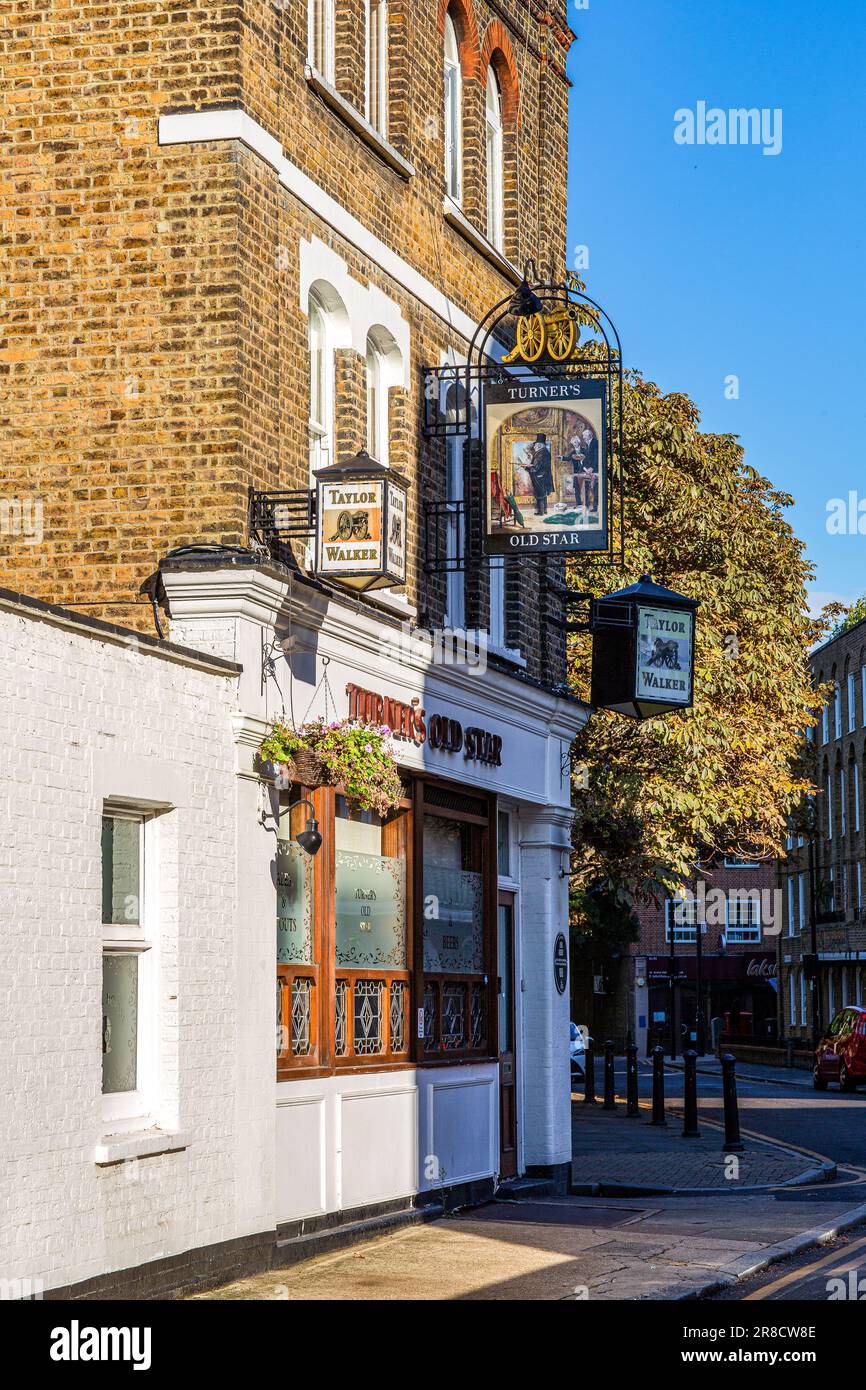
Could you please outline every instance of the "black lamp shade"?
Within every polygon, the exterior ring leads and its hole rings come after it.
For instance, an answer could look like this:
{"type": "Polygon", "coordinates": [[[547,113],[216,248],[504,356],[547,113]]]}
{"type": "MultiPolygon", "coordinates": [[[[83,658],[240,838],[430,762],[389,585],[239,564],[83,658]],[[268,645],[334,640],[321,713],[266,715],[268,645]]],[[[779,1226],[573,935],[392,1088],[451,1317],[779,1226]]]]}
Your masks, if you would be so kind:
{"type": "Polygon", "coordinates": [[[296,837],[297,842],[306,853],[314,857],[322,845],[322,837],[318,828],[318,821],[313,817],[309,817],[304,831],[298,833],[296,837]]]}

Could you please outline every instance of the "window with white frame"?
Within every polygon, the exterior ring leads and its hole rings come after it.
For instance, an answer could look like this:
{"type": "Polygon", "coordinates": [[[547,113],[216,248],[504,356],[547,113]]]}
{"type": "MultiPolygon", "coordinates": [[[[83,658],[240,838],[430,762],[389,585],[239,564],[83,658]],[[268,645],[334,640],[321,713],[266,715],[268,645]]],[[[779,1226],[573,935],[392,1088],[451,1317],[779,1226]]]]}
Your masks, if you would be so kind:
{"type": "Polygon", "coordinates": [[[859,764],[855,761],[852,765],[853,795],[854,801],[854,832],[859,834],[860,828],[860,769],[859,764]]]}
{"type": "Polygon", "coordinates": [[[502,102],[499,81],[494,68],[490,66],[487,73],[486,94],[486,165],[487,187],[487,239],[501,252],[504,244],[504,191],[502,102]]]}
{"type": "Polygon", "coordinates": [[[726,904],[726,934],[729,943],[760,943],[762,938],[760,893],[735,892],[729,895],[726,904]]]}
{"type": "Polygon", "coordinates": [[[797,1004],[796,981],[796,970],[792,967],[789,974],[789,1005],[790,1027],[797,1027],[797,1004]]]}
{"type": "Polygon", "coordinates": [[[449,565],[446,575],[446,625],[452,629],[462,629],[465,624],[465,596],[464,571],[456,567],[464,551],[464,519],[462,507],[463,491],[463,459],[464,439],[460,436],[447,436],[446,441],[446,505],[447,509],[446,532],[446,555],[449,565]]]}
{"type": "Polygon", "coordinates": [[[787,881],[788,895],[788,936],[795,936],[795,880],[792,875],[787,881]]]}
{"type": "Polygon", "coordinates": [[[369,122],[378,133],[386,138],[388,123],[388,27],[387,0],[367,0],[366,63],[366,115],[369,122]]]}
{"type": "Polygon", "coordinates": [[[489,644],[495,650],[504,650],[506,646],[505,597],[505,562],[503,556],[495,556],[490,558],[489,567],[490,593],[489,600],[489,644]]]}
{"type": "Polygon", "coordinates": [[[333,85],[334,79],[334,0],[308,0],[308,59],[311,66],[327,81],[333,85]]]}
{"type": "Polygon", "coordinates": [[[847,799],[846,794],[846,778],[844,766],[839,768],[839,797],[840,811],[839,815],[840,833],[843,838],[846,834],[847,810],[846,803],[847,799]]]}
{"type": "Polygon", "coordinates": [[[829,707],[826,702],[822,709],[822,743],[826,745],[829,741],[829,707]]]}
{"type": "Polygon", "coordinates": [[[841,688],[838,681],[834,683],[834,728],[835,738],[838,739],[842,736],[842,705],[841,688]]]}
{"type": "Polygon", "coordinates": [[[726,856],[724,860],[724,867],[730,869],[738,869],[755,870],[760,867],[759,861],[740,857],[726,856]]]}
{"type": "Polygon", "coordinates": [[[806,978],[805,971],[801,968],[798,973],[799,977],[800,995],[800,1018],[801,1026],[805,1027],[807,1023],[806,992],[806,978]]]}
{"type": "Polygon", "coordinates": [[[858,861],[856,867],[856,886],[857,902],[856,904],[858,911],[862,912],[863,904],[862,863],[858,861]]]}
{"type": "Polygon", "coordinates": [[[828,870],[828,910],[833,913],[836,909],[836,895],[835,872],[834,867],[831,866],[828,870]]]}
{"type": "Polygon", "coordinates": [[[805,926],[805,884],[806,876],[805,872],[798,873],[798,918],[801,932],[805,926]]]}
{"type": "Polygon", "coordinates": [[[367,452],[380,463],[387,466],[390,452],[389,403],[387,380],[383,354],[371,333],[367,338],[366,351],[367,423],[367,452]]]}
{"type": "Polygon", "coordinates": [[[828,839],[832,840],[834,832],[834,821],[833,790],[832,775],[828,770],[826,779],[827,795],[827,817],[828,839]]]}
{"type": "Polygon", "coordinates": [[[456,203],[460,203],[462,196],[462,76],[457,32],[452,17],[449,12],[445,18],[444,57],[444,76],[445,82],[444,105],[444,135],[446,188],[449,195],[456,203]]]}
{"type": "Polygon", "coordinates": [[[856,686],[854,673],[849,671],[847,677],[847,700],[848,704],[847,713],[847,727],[849,732],[855,731],[856,725],[856,686]]]}
{"type": "Polygon", "coordinates": [[[102,880],[102,1087],[104,1120],[122,1123],[143,1118],[154,1109],[155,985],[153,978],[153,902],[152,825],[142,813],[106,805],[103,816],[101,838],[102,880]]]}
{"type": "Polygon", "coordinates": [[[667,900],[665,905],[666,911],[665,934],[666,941],[670,943],[672,934],[674,944],[687,944],[696,942],[699,907],[698,899],[692,896],[678,895],[667,900]]]}
{"type": "Polygon", "coordinates": [[[330,463],[330,443],[333,424],[333,367],[328,341],[326,314],[322,302],[314,292],[309,296],[308,317],[308,335],[310,394],[309,437],[310,467],[311,474],[330,463]]]}

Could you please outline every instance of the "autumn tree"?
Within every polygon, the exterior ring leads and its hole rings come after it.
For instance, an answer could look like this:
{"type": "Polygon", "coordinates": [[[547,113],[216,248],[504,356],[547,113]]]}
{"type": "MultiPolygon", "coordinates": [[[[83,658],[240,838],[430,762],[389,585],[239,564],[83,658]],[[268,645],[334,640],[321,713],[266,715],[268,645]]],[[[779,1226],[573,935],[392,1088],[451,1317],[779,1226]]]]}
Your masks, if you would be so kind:
{"type": "MultiPolygon", "coordinates": [[[[690,875],[697,857],[723,853],[770,857],[782,850],[788,817],[810,786],[801,757],[804,730],[815,722],[816,699],[807,664],[807,651],[826,631],[826,622],[808,617],[805,587],[813,572],[784,513],[793,500],[750,467],[735,436],[702,433],[696,406],[683,394],[663,395],[654,384],[630,373],[624,394],[625,569],[586,554],[572,561],[572,585],[599,596],[636,581],[641,574],[697,599],[694,709],[639,722],[598,710],[574,744],[576,819],[572,887],[573,921],[591,926],[599,899],[629,902],[637,896],[676,889],[690,875]]],[[[573,688],[588,701],[592,650],[588,635],[570,638],[570,675],[573,688]]]]}

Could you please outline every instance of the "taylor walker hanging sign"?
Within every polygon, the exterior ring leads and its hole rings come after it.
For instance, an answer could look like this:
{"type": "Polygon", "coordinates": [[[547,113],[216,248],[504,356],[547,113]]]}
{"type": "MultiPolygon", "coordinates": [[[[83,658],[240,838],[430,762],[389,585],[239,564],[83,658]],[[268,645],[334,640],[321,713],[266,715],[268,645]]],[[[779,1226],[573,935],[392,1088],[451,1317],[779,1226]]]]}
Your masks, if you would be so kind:
{"type": "Polygon", "coordinates": [[[637,669],[636,676],[636,699],[651,699],[686,705],[691,704],[692,676],[692,642],[694,615],[689,612],[671,609],[640,607],[638,613],[637,669]]]}
{"type": "Polygon", "coordinates": [[[515,380],[485,388],[486,489],[487,499],[486,551],[491,554],[511,554],[526,550],[565,551],[604,550],[608,548],[606,405],[606,383],[601,380],[574,377],[533,381],[515,380]]]}

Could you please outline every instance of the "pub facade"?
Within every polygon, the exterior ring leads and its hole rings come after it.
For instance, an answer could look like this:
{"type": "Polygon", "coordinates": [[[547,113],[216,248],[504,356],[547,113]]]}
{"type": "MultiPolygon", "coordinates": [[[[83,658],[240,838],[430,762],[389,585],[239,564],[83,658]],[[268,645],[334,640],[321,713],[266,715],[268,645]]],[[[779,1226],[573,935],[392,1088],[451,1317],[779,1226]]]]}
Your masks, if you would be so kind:
{"type": "MultiPolygon", "coordinates": [[[[310,1252],[316,1240],[487,1194],[524,1173],[563,1188],[571,1161],[567,960],[572,740],[590,711],[567,691],[562,557],[482,555],[469,533],[481,514],[471,494],[484,404],[458,376],[488,306],[519,292],[530,255],[565,264],[569,31],[564,0],[541,11],[518,0],[298,0],[247,6],[237,26],[213,12],[135,16],[135,53],[122,33],[105,29],[82,98],[31,155],[41,175],[19,191],[38,225],[41,179],[61,180],[73,211],[59,236],[77,252],[63,289],[16,258],[7,404],[21,443],[9,475],[46,518],[38,547],[23,533],[3,537],[1,609],[13,641],[12,697],[29,747],[52,773],[8,833],[17,848],[10,910],[20,929],[12,1026],[11,1145],[28,1159],[13,1201],[5,1267],[42,1281],[47,1295],[164,1294],[310,1252]],[[267,762],[259,750],[276,722],[297,729],[318,722],[387,728],[402,792],[386,815],[356,808],[342,786],[267,762]],[[51,935],[58,884],[40,881],[29,832],[47,815],[63,822],[64,938],[51,935]],[[46,1015],[55,1023],[34,1045],[29,1020],[46,1015]],[[52,381],[38,368],[49,323],[52,381]],[[55,1116],[71,1113],[61,1143],[55,1116]]],[[[527,429],[502,425],[508,461],[487,502],[504,534],[545,533],[545,514],[602,516],[596,474],[547,448],[549,478],[526,460],[551,428],[566,455],[566,413],[548,412],[527,429]]],[[[65,85],[52,45],[30,63],[35,87],[65,85]]],[[[583,419],[597,452],[603,415],[583,419]]],[[[513,344],[491,341],[491,362],[513,344]]]]}

